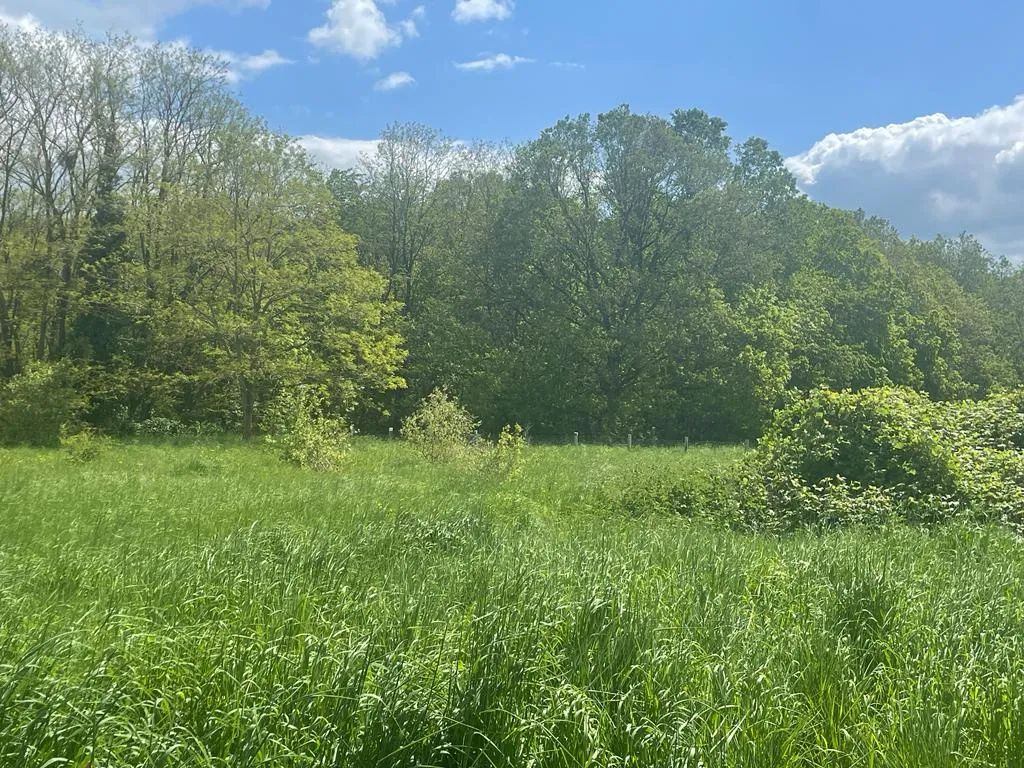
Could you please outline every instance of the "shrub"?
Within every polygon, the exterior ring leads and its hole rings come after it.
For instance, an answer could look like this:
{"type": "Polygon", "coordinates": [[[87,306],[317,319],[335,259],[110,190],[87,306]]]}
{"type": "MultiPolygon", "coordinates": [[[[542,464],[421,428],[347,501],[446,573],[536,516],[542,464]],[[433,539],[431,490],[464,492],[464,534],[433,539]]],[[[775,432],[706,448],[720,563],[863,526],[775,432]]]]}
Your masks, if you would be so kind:
{"type": "Polygon", "coordinates": [[[451,461],[465,457],[471,449],[479,422],[453,397],[439,389],[434,391],[423,400],[419,408],[403,422],[401,435],[429,459],[437,462],[451,461]]]}
{"type": "Polygon", "coordinates": [[[79,463],[87,463],[95,460],[101,456],[109,446],[109,440],[98,434],[90,428],[84,428],[76,430],[65,428],[62,432],[60,439],[60,445],[70,460],[79,463]]]}
{"type": "Polygon", "coordinates": [[[978,402],[970,401],[959,404],[959,414],[963,427],[971,433],[978,436],[980,444],[998,450],[1024,450],[1024,390],[997,393],[984,400],[978,402]]]}
{"type": "Polygon", "coordinates": [[[725,467],[713,470],[699,469],[684,474],[668,473],[664,470],[638,469],[610,489],[612,507],[632,516],[657,515],[674,515],[713,521],[732,526],[738,521],[738,478],[735,467],[725,467]]]}
{"type": "Polygon", "coordinates": [[[133,430],[136,435],[147,438],[173,438],[185,436],[191,434],[190,427],[177,419],[162,417],[152,417],[134,425],[133,430]]]}
{"type": "Polygon", "coordinates": [[[30,366],[23,372],[13,377],[0,388],[0,443],[7,445],[26,445],[40,447],[57,447],[60,443],[62,427],[76,421],[85,403],[72,384],[70,368],[62,364],[55,365],[38,363],[30,366]]]}
{"type": "Polygon", "coordinates": [[[512,426],[505,426],[500,434],[497,442],[490,450],[488,463],[492,472],[502,479],[512,479],[521,472],[523,461],[523,453],[526,446],[526,441],[523,429],[520,424],[512,426]]]}
{"type": "Polygon", "coordinates": [[[274,416],[274,433],[266,439],[275,447],[283,460],[300,467],[317,471],[328,472],[340,470],[347,458],[350,446],[350,438],[343,420],[328,416],[323,409],[324,398],[319,392],[309,388],[301,388],[281,394],[272,409],[274,416]]]}
{"type": "Polygon", "coordinates": [[[813,485],[830,478],[841,477],[867,486],[904,487],[908,493],[954,493],[957,489],[959,467],[956,453],[960,440],[948,440],[950,429],[956,429],[947,406],[930,402],[924,395],[905,389],[870,389],[858,393],[817,391],[783,411],[762,443],[762,454],[779,471],[795,472],[804,484],[813,485]]]}
{"type": "Polygon", "coordinates": [[[1019,413],[1012,399],[995,399],[978,403],[936,403],[913,391],[883,387],[856,393],[816,390],[779,412],[742,478],[743,506],[750,526],[760,530],[783,531],[805,526],[828,527],[867,523],[875,524],[897,519],[920,523],[938,522],[960,514],[1017,525],[1024,510],[1024,493],[1019,482],[1024,478],[1024,457],[1012,442],[1019,413]]]}

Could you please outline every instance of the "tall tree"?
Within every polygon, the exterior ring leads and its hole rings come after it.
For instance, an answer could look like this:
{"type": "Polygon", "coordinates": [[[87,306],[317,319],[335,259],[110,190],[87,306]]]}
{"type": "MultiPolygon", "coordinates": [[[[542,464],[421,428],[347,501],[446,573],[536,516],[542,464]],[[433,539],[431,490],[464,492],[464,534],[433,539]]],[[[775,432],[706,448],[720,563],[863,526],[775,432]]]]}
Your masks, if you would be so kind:
{"type": "Polygon", "coordinates": [[[217,137],[223,168],[218,186],[202,197],[171,189],[167,195],[165,268],[160,275],[162,292],[175,298],[163,311],[170,328],[182,328],[200,344],[208,367],[200,373],[215,385],[236,388],[244,437],[255,434],[260,407],[285,386],[318,382],[331,390],[336,408],[351,408],[365,388],[385,390],[402,384],[396,369],[404,355],[390,322],[395,308],[380,302],[382,279],[357,264],[354,239],[334,224],[337,213],[327,188],[302,151],[289,138],[268,133],[256,122],[232,126],[217,137]]]}
{"type": "Polygon", "coordinates": [[[380,137],[376,153],[365,160],[365,204],[362,237],[362,249],[367,263],[383,273],[387,280],[384,299],[400,301],[406,313],[412,312],[416,295],[415,288],[423,253],[435,240],[440,227],[441,212],[438,207],[438,197],[434,193],[436,186],[452,172],[458,159],[458,145],[437,131],[419,124],[395,124],[387,128],[380,137]]]}

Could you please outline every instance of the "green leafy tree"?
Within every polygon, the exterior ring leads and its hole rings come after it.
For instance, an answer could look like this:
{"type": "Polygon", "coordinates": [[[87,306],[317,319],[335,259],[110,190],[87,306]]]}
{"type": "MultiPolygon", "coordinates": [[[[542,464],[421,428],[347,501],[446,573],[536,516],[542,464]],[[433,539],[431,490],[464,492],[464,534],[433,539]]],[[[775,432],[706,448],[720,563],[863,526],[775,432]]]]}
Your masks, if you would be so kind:
{"type": "Polygon", "coordinates": [[[160,312],[161,326],[199,342],[204,357],[202,374],[218,386],[236,389],[244,436],[251,437],[257,426],[259,405],[272,399],[282,387],[319,381],[328,386],[337,410],[351,409],[365,390],[387,390],[403,384],[396,370],[404,355],[392,323],[395,308],[381,301],[382,287],[379,276],[357,264],[354,239],[335,225],[331,196],[303,153],[287,138],[270,134],[254,123],[222,137],[230,165],[222,187],[201,198],[177,190],[168,202],[162,291],[174,299],[160,312]]]}

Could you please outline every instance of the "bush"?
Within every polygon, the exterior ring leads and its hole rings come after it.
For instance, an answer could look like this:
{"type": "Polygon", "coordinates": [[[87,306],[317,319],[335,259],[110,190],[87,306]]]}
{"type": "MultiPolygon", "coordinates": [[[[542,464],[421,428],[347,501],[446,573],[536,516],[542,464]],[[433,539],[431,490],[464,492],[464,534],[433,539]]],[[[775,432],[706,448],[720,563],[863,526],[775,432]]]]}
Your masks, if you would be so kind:
{"type": "Polygon", "coordinates": [[[173,418],[161,417],[153,417],[130,425],[129,431],[139,437],[159,440],[205,436],[218,434],[220,430],[213,424],[197,422],[193,423],[186,423],[173,418]]]}
{"type": "Polygon", "coordinates": [[[1011,450],[1024,451],[1024,390],[997,393],[979,402],[968,401],[959,405],[959,416],[965,429],[980,438],[980,443],[986,447],[998,450],[1011,450]]]}
{"type": "Polygon", "coordinates": [[[89,428],[83,428],[75,431],[65,428],[60,439],[61,447],[71,461],[82,463],[92,462],[101,456],[109,446],[109,440],[89,428]]]}
{"type": "Polygon", "coordinates": [[[867,486],[904,488],[908,495],[956,493],[960,471],[957,450],[961,440],[948,440],[950,430],[956,427],[952,412],[947,406],[930,402],[924,395],[904,389],[872,389],[856,393],[818,390],[780,412],[760,446],[760,455],[767,468],[775,475],[795,475],[803,485],[810,486],[838,477],[867,486]]]}
{"type": "Polygon", "coordinates": [[[440,389],[434,391],[423,400],[418,410],[402,423],[402,436],[431,461],[446,462],[465,457],[471,449],[479,423],[455,398],[440,389]]]}
{"type": "Polygon", "coordinates": [[[75,422],[84,406],[84,401],[77,393],[72,383],[72,372],[67,365],[38,363],[30,366],[23,372],[11,378],[0,389],[0,443],[7,445],[25,445],[39,447],[57,447],[60,443],[62,428],[75,422]]]}
{"type": "Polygon", "coordinates": [[[274,433],[267,438],[268,443],[274,446],[284,461],[306,469],[324,472],[339,471],[346,461],[350,447],[350,437],[343,420],[326,415],[323,407],[324,399],[320,393],[307,387],[281,394],[271,411],[275,414],[274,433]]]}
{"type": "Polygon", "coordinates": [[[956,515],[969,514],[980,520],[996,520],[1017,526],[1024,511],[1024,455],[1013,444],[1019,412],[1007,395],[978,403],[937,403],[914,391],[883,387],[857,393],[816,390],[778,413],[743,477],[743,505],[749,525],[759,530],[784,531],[806,526],[831,527],[865,523],[876,524],[898,519],[917,523],[940,522],[956,515]]]}
{"type": "Polygon", "coordinates": [[[174,438],[189,435],[191,431],[188,426],[179,420],[163,417],[153,417],[133,425],[133,432],[140,437],[151,438],[174,438]]]}
{"type": "Polygon", "coordinates": [[[717,522],[732,526],[738,521],[738,477],[733,466],[713,470],[697,469],[683,474],[667,473],[663,470],[638,469],[610,489],[612,507],[633,516],[658,515],[673,515],[717,522]]]}
{"type": "Polygon", "coordinates": [[[523,460],[523,453],[526,446],[526,440],[522,426],[518,424],[512,426],[504,426],[496,444],[489,450],[489,469],[500,478],[506,480],[511,479],[518,475],[522,468],[523,460]]]}

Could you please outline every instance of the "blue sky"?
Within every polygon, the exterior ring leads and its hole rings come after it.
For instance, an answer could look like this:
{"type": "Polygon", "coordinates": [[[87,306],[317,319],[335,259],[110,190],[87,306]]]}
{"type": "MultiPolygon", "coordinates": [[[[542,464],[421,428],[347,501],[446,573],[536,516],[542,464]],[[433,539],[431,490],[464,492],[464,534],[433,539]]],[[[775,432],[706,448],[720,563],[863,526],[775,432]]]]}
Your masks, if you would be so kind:
{"type": "Polygon", "coordinates": [[[888,216],[906,233],[924,236],[972,229],[996,252],[1024,255],[1024,149],[1024,51],[1024,2],[927,2],[671,2],[664,0],[143,0],[0,0],[0,19],[63,28],[81,22],[89,32],[125,28],[145,39],[185,40],[197,47],[220,52],[231,62],[241,98],[275,127],[305,138],[307,146],[324,162],[348,164],[389,121],[421,121],[462,139],[527,140],[565,114],[603,111],[619,104],[668,115],[674,108],[697,106],[728,121],[734,138],[761,135],[786,156],[803,189],[815,199],[888,216]]]}

